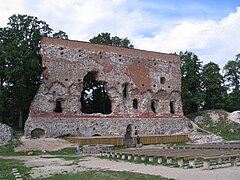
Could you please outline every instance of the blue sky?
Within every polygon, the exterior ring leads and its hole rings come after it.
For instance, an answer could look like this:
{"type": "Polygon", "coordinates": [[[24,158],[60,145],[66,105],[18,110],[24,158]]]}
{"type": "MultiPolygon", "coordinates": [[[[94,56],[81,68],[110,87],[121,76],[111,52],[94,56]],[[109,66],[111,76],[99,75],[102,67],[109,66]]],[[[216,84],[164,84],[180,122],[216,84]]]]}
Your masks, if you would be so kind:
{"type": "Polygon", "coordinates": [[[128,37],[136,48],[154,51],[169,53],[189,50],[197,55],[205,64],[211,61],[218,63],[222,68],[228,60],[235,59],[235,55],[240,53],[240,38],[238,38],[240,33],[240,0],[33,0],[0,0],[0,27],[6,27],[9,17],[14,14],[25,14],[35,16],[46,22],[56,31],[63,30],[68,34],[70,39],[83,41],[87,41],[94,36],[102,32],[110,32],[113,36],[128,37]]]}

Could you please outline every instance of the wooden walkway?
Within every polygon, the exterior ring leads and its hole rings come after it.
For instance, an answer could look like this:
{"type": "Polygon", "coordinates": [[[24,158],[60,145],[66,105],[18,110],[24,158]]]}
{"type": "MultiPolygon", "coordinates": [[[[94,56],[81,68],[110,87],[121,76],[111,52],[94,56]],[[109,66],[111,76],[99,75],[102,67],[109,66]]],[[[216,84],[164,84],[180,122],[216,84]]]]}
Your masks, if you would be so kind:
{"type": "MultiPolygon", "coordinates": [[[[111,144],[117,146],[122,146],[123,144],[123,136],[93,136],[91,137],[65,137],[64,139],[70,142],[77,143],[81,146],[85,145],[94,144],[111,144]]],[[[182,134],[178,135],[140,135],[141,143],[141,144],[145,145],[152,144],[173,143],[182,142],[186,142],[188,139],[188,135],[186,134],[182,134]]],[[[134,136],[132,137],[133,141],[133,144],[136,144],[136,136],[134,136]]]]}
{"type": "Polygon", "coordinates": [[[144,148],[126,149],[110,151],[101,151],[101,155],[104,156],[122,159],[125,159],[133,161],[147,161],[158,164],[163,164],[181,167],[189,167],[191,168],[202,167],[205,169],[210,169],[218,167],[227,166],[237,166],[240,159],[240,143],[233,144],[213,144],[191,145],[185,147],[180,145],[181,148],[177,147],[161,148],[150,148],[146,149],[144,148]]]}

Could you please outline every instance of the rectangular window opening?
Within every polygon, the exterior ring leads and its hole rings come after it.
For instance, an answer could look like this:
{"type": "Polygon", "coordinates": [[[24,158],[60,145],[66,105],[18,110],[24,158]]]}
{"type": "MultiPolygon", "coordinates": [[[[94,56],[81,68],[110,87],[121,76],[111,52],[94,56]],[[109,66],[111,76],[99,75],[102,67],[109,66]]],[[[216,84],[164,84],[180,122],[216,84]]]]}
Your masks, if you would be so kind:
{"type": "Polygon", "coordinates": [[[175,114],[174,107],[174,102],[172,101],[170,101],[170,112],[171,114],[175,114]]]}

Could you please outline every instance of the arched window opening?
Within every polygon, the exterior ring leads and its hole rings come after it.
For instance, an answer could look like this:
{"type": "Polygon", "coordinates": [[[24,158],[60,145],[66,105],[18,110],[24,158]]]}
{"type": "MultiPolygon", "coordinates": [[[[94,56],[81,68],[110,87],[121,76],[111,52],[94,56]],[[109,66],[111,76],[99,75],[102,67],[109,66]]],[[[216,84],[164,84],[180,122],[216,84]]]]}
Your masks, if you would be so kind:
{"type": "Polygon", "coordinates": [[[174,102],[172,100],[170,103],[170,112],[171,114],[175,114],[174,107],[174,102]]]}
{"type": "Polygon", "coordinates": [[[133,99],[133,107],[134,109],[138,109],[138,100],[137,99],[133,99]]]}
{"type": "Polygon", "coordinates": [[[166,79],[163,77],[160,78],[160,83],[163,84],[165,84],[166,79]]]}
{"type": "Polygon", "coordinates": [[[111,102],[109,98],[107,93],[107,89],[105,88],[105,84],[104,82],[100,82],[95,79],[95,74],[97,73],[92,72],[88,72],[86,76],[84,77],[83,82],[83,89],[81,95],[81,99],[80,99],[82,107],[81,106],[81,111],[84,113],[89,114],[96,113],[109,114],[112,112],[111,109],[111,102]]]}
{"type": "Polygon", "coordinates": [[[91,136],[102,136],[99,134],[94,134],[91,136]]]}
{"type": "Polygon", "coordinates": [[[37,139],[41,138],[45,136],[45,131],[44,130],[40,128],[37,128],[31,131],[31,138],[33,139],[37,139]]]}
{"type": "Polygon", "coordinates": [[[128,95],[129,83],[124,83],[123,86],[123,96],[125,99],[128,95]]]}
{"type": "Polygon", "coordinates": [[[156,112],[156,102],[157,101],[153,100],[151,102],[151,109],[155,114],[156,112]]]}
{"type": "Polygon", "coordinates": [[[54,109],[54,112],[58,113],[62,113],[62,105],[61,100],[56,100],[56,105],[54,109]]]}

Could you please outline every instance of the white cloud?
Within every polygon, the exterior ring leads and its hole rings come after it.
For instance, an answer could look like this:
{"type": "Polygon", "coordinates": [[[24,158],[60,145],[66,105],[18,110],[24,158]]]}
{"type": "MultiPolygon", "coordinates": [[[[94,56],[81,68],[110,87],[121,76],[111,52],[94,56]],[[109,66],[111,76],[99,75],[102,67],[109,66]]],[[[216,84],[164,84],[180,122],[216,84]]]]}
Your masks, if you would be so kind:
{"type": "Polygon", "coordinates": [[[170,53],[173,52],[186,51],[184,50],[192,51],[196,54],[199,55],[200,59],[206,63],[210,61],[213,61],[221,66],[222,66],[229,60],[235,59],[235,55],[240,52],[240,40],[239,36],[240,32],[240,7],[238,7],[235,12],[230,14],[226,17],[219,21],[209,20],[195,22],[187,21],[182,22],[179,24],[166,29],[160,31],[156,33],[154,37],[133,37],[134,43],[138,48],[170,53]]]}
{"type": "Polygon", "coordinates": [[[1,0],[0,11],[0,27],[4,27],[6,26],[8,22],[8,18],[14,14],[16,14],[23,13],[24,11],[23,1],[9,0],[1,0]]]}

